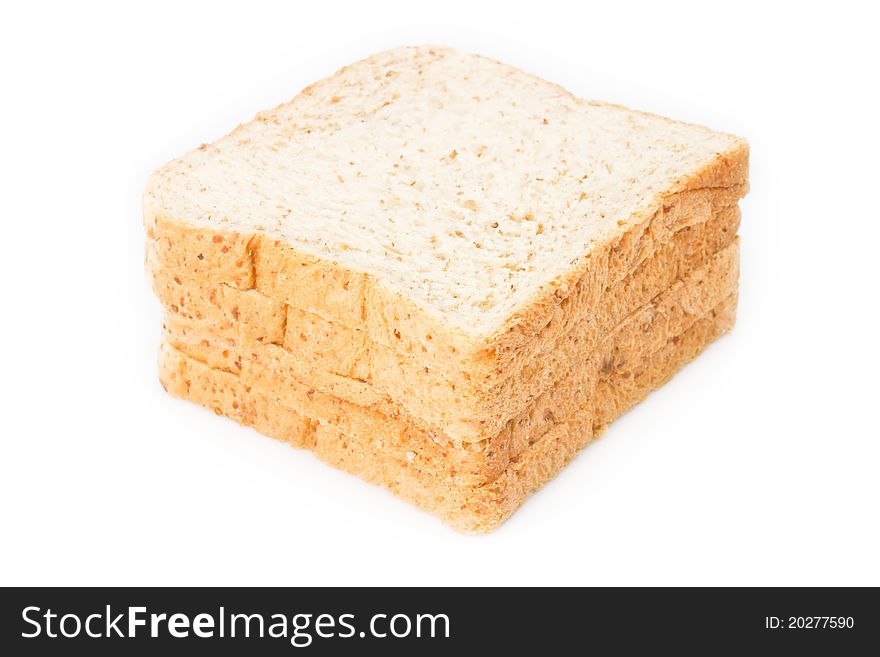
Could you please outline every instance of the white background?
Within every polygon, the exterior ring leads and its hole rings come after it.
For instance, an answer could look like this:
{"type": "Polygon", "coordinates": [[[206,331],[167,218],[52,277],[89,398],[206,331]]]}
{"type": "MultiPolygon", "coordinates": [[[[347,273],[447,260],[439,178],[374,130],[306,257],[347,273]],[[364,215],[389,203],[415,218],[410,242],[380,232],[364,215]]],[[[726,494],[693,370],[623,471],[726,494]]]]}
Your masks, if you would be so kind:
{"type": "Polygon", "coordinates": [[[0,20],[3,316],[0,584],[408,584],[880,584],[880,458],[877,282],[880,239],[876,20],[853,4],[709,3],[451,2],[165,3],[7,5],[0,20]],[[292,96],[307,84],[371,53],[402,44],[442,44],[493,56],[565,86],[580,96],[604,99],[746,136],[752,147],[752,191],[743,204],[741,301],[737,327],[670,383],[620,420],[493,535],[459,536],[430,516],[301,452],[163,393],[155,373],[162,315],[143,274],[140,193],[150,170],[292,96]]]}

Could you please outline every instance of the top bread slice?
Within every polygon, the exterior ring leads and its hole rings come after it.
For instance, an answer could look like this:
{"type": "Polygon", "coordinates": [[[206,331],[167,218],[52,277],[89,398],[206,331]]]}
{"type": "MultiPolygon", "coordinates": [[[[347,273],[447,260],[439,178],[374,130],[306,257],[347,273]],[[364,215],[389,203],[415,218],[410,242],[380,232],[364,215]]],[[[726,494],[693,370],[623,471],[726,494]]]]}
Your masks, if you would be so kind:
{"type": "MultiPolygon", "coordinates": [[[[258,292],[369,335],[371,339],[418,359],[447,378],[470,381],[490,395],[514,364],[550,345],[571,326],[590,317],[608,287],[621,280],[681,228],[733,204],[746,192],[748,145],[739,138],[602,103],[579,100],[555,85],[489,59],[438,48],[403,48],[370,57],[303,91],[293,101],[260,115],[213,144],[203,146],[153,173],[144,196],[145,220],[157,266],[181,276],[258,292]]],[[[480,436],[480,417],[463,417],[447,432],[467,440],[480,436]]]]}

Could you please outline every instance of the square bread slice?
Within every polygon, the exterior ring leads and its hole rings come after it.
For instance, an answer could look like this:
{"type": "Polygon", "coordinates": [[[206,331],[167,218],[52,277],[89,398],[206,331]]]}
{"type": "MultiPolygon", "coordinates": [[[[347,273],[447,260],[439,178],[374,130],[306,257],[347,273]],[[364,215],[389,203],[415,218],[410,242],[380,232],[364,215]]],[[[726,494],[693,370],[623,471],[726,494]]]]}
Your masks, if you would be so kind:
{"type": "MultiPolygon", "coordinates": [[[[737,202],[747,191],[748,145],[737,137],[600,102],[579,100],[556,85],[495,61],[442,48],[401,48],[365,59],[312,86],[290,101],[154,172],[143,195],[148,267],[169,319],[161,376],[169,390],[205,404],[205,389],[170,380],[169,361],[215,383],[236,377],[239,400],[308,427],[302,442],[325,456],[333,451],[329,436],[374,453],[360,456],[387,474],[396,458],[375,447],[358,422],[334,421],[288,401],[299,387],[397,422],[393,434],[431,436],[448,451],[425,473],[436,479],[404,486],[421,492],[404,494],[460,526],[476,507],[491,521],[470,523],[485,529],[506,515],[463,500],[511,478],[508,473],[552,433],[571,434],[575,425],[590,430],[564,444],[583,445],[593,433],[596,407],[613,418],[731,325],[735,305],[737,202]],[[680,350],[656,345],[649,335],[617,328],[647,303],[692,288],[688,278],[711,267],[721,282],[686,315],[707,328],[680,350]],[[628,393],[598,393],[602,354],[612,335],[626,335],[629,368],[659,364],[628,393]],[[574,419],[536,439],[531,431],[515,433],[523,418],[563,408],[574,419]],[[226,370],[196,350],[231,339],[227,352],[241,357],[240,370],[226,370]],[[460,491],[444,499],[461,502],[458,513],[424,501],[424,495],[442,495],[437,482],[460,491]]],[[[533,485],[508,484],[498,508],[514,509],[533,485]]],[[[275,421],[239,418],[277,436],[275,421]]],[[[670,338],[692,330],[670,324],[655,331],[670,338]]],[[[218,404],[219,411],[236,418],[235,407],[218,404]]],[[[337,454],[340,467],[359,470],[337,454]]],[[[339,417],[352,418],[362,411],[349,409],[339,417]]],[[[380,482],[397,491],[404,484],[380,482]]]]}

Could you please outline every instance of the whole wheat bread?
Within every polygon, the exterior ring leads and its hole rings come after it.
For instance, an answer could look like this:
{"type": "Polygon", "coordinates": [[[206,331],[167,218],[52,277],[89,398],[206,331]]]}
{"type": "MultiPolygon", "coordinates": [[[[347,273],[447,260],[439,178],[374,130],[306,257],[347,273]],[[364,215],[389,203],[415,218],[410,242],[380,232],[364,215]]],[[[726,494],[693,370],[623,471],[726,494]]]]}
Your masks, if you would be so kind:
{"type": "Polygon", "coordinates": [[[509,513],[527,493],[557,470],[572,451],[731,325],[736,297],[738,201],[747,191],[748,145],[740,138],[603,103],[578,100],[557,86],[493,60],[440,48],[402,48],[365,59],[308,88],[292,100],[154,172],[144,195],[148,269],[168,316],[161,372],[168,389],[270,433],[313,448],[326,459],[385,485],[463,527],[488,529],[509,513]],[[362,418],[378,416],[393,424],[387,449],[375,446],[367,434],[378,427],[362,418]],[[653,334],[633,329],[630,318],[646,311],[653,334]],[[510,474],[516,468],[536,468],[543,476],[524,481],[510,474]],[[664,302],[679,308],[663,321],[655,314],[664,302]],[[310,401],[323,398],[336,415],[323,415],[310,401]],[[341,445],[364,449],[354,466],[341,445]],[[213,399],[210,390],[235,390],[232,396],[213,399]],[[554,418],[548,428],[533,420],[540,414],[554,418]],[[297,405],[298,390],[308,392],[309,405],[297,405]]]}

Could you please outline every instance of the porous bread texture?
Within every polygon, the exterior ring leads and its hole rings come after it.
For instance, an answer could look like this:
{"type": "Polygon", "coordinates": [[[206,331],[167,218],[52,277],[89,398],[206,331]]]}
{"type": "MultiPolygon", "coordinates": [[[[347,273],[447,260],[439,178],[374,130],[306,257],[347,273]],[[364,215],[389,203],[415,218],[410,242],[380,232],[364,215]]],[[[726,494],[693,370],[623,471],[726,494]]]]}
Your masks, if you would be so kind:
{"type": "MultiPolygon", "coordinates": [[[[407,432],[390,424],[367,432],[357,422],[319,421],[302,414],[258,386],[246,383],[240,375],[214,368],[165,343],[160,351],[160,379],[168,392],[200,404],[270,436],[289,441],[293,446],[309,448],[330,464],[385,487],[401,497],[434,514],[462,532],[485,532],[493,530],[519,507],[530,494],[554,477],[582,447],[600,434],[609,423],[671,377],[682,366],[695,357],[709,343],[730,328],[735,320],[736,296],[735,292],[679,335],[666,335],[664,344],[652,354],[621,370],[619,362],[601,370],[591,392],[573,405],[571,412],[512,458],[498,476],[483,485],[474,485],[460,478],[450,478],[425,468],[414,452],[380,448],[394,443],[407,432]]],[[[338,418],[344,417],[346,410],[340,410],[338,418]]]]}
{"type": "MultiPolygon", "coordinates": [[[[576,322],[593,306],[603,288],[626,275],[662,241],[681,204],[698,203],[716,193],[736,199],[745,193],[748,148],[739,138],[610,105],[577,100],[559,87],[497,62],[444,49],[407,48],[377,55],[347,68],[216,142],[169,164],[153,174],[145,194],[145,221],[162,268],[203,280],[256,289],[331,320],[368,331],[380,343],[402,342],[462,365],[453,372],[473,370],[473,379],[505,368],[553,318],[576,322]]],[[[482,431],[466,418],[460,429],[463,440],[482,431]]]]}
{"type": "Polygon", "coordinates": [[[242,384],[258,389],[266,396],[310,419],[332,426],[345,435],[362,437],[379,436],[370,449],[393,452],[399,459],[407,455],[416,467],[437,477],[449,479],[450,485],[483,485],[499,476],[528,446],[578,408],[590,405],[591,391],[600,376],[634,367],[664,345],[668,337],[682,334],[703,315],[736,292],[738,268],[738,246],[734,243],[715,255],[702,267],[697,269],[620,322],[593,347],[574,361],[568,373],[492,436],[479,443],[457,444],[387,397],[378,394],[368,385],[330,375],[304,373],[295,355],[278,346],[244,338],[239,335],[212,333],[190,325],[179,317],[166,319],[166,343],[215,370],[226,371],[239,377],[242,384]]]}
{"type": "MultiPolygon", "coordinates": [[[[592,311],[575,323],[576,313],[562,311],[503,368],[497,367],[487,375],[461,369],[452,375],[422,347],[414,352],[396,340],[389,345],[375,340],[368,331],[349,328],[302,309],[265,296],[255,290],[239,290],[224,284],[205,282],[161,268],[153,252],[147,253],[154,288],[171,316],[179,316],[211,330],[235,327],[249,337],[283,346],[298,355],[305,368],[366,382],[388,395],[441,431],[462,440],[478,441],[495,434],[502,425],[553,384],[563,371],[567,357],[579,357],[599,336],[624,315],[666,288],[677,278],[706,261],[711,254],[730,243],[740,222],[737,205],[714,206],[723,200],[731,203],[731,197],[710,193],[707,202],[684,214],[689,219],[665,242],[652,241],[653,250],[630,275],[605,287],[595,298],[592,311]]],[[[576,293],[562,303],[561,310],[579,302],[584,294],[576,293]]]]}

